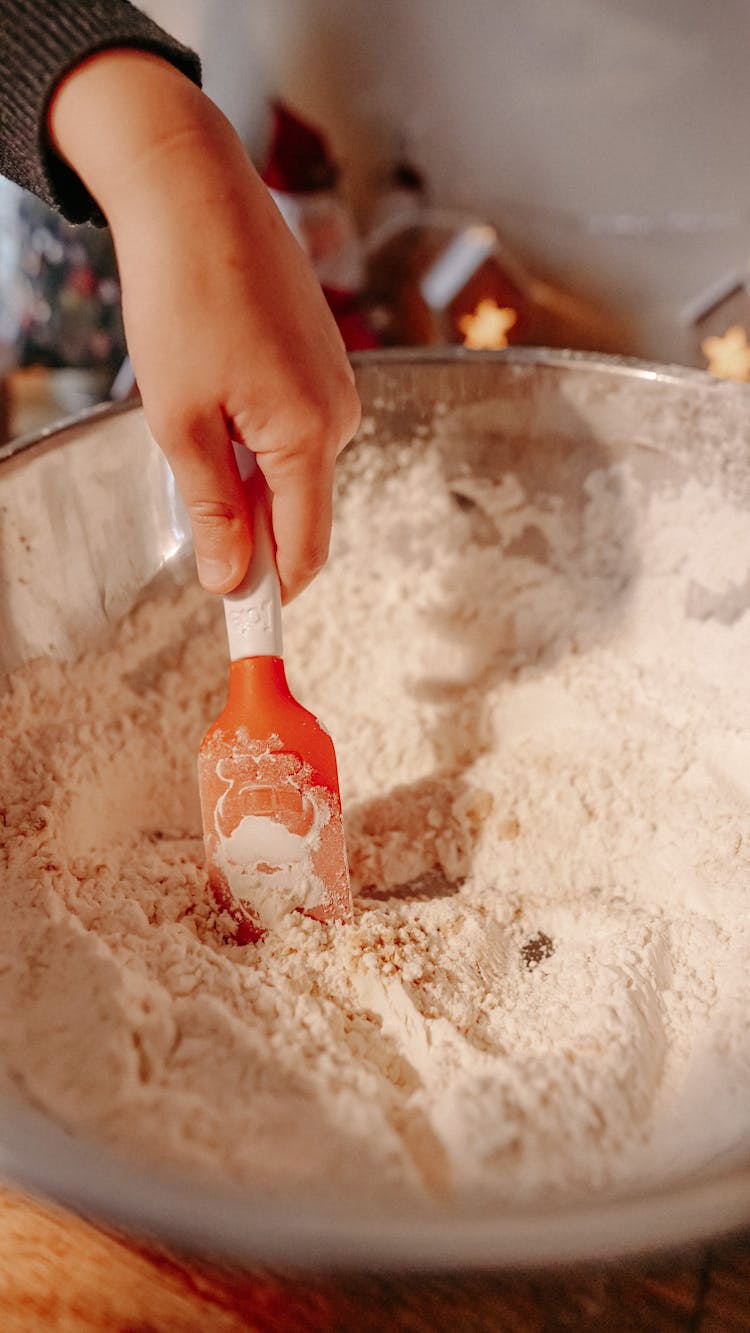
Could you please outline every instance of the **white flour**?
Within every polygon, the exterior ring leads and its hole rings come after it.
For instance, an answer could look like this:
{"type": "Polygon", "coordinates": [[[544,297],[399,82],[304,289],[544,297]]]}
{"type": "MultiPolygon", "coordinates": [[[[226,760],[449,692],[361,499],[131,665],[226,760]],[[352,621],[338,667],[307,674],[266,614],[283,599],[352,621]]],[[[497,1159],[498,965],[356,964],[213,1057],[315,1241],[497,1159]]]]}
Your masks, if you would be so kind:
{"type": "Polygon", "coordinates": [[[329,928],[295,915],[258,945],[237,946],[231,920],[216,913],[205,894],[195,772],[197,742],[225,696],[224,646],[216,607],[196,591],[131,619],[111,653],[73,669],[42,663],[17,677],[0,705],[2,787],[5,791],[3,930],[0,940],[0,1089],[18,1090],[66,1124],[147,1158],[248,1185],[511,1201],[580,1193],[684,1170],[750,1147],[750,711],[750,527],[746,515],[694,483],[648,496],[624,467],[590,473],[577,520],[552,503],[534,509],[516,478],[445,486],[434,454],[415,446],[392,477],[392,451],[361,458],[343,472],[334,554],[328,569],[286,615],[287,664],[294,692],[331,728],[338,751],[357,910],[353,927],[329,928]]]}

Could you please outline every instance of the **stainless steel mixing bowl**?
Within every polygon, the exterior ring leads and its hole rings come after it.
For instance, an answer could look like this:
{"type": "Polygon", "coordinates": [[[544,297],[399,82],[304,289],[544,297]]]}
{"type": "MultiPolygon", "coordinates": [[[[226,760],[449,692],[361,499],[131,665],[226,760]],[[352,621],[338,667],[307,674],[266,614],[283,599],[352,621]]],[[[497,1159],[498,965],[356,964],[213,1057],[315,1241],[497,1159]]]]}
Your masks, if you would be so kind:
{"type": "MultiPolygon", "coordinates": [[[[15,1104],[0,1108],[0,1170],[3,1175],[115,1224],[195,1250],[247,1264],[268,1261],[301,1264],[446,1266],[530,1264],[619,1255],[703,1239],[750,1224],[750,1160],[714,1163],[691,1177],[554,1207],[465,1209],[451,1213],[400,1210],[397,1216],[351,1199],[335,1204],[309,1194],[271,1197],[204,1187],[115,1156],[91,1142],[72,1136],[34,1108],[15,1104]]],[[[750,387],[715,381],[701,372],[584,355],[524,350],[501,353],[367,354],[357,359],[357,376],[364,407],[364,423],[354,448],[373,448],[382,440],[432,434],[442,450],[447,475],[466,466],[485,474],[520,473],[527,489],[560,495],[568,524],[576,525],[584,479],[595,465],[625,458],[657,484],[691,476],[719,486],[750,514],[750,387]]],[[[0,676],[43,654],[69,658],[104,644],[123,615],[162,589],[193,578],[190,538],[169,473],[137,406],[99,409],[0,451],[0,676]]]]}

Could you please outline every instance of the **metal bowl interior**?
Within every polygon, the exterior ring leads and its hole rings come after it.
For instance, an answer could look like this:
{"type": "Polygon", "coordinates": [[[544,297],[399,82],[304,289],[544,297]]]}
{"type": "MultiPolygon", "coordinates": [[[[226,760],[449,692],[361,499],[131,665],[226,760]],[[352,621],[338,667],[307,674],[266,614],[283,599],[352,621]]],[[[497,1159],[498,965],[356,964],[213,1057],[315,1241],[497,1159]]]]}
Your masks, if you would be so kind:
{"type": "MultiPolygon", "coordinates": [[[[396,1267],[514,1266],[602,1258],[683,1245],[741,1227],[750,1223],[750,1160],[719,1159],[691,1177],[655,1182],[652,1187],[521,1211],[495,1206],[449,1212],[401,1209],[397,1216],[351,1199],[337,1202],[311,1195],[265,1195],[210,1188],[115,1155],[95,1143],[71,1135],[34,1107],[6,1104],[0,1116],[0,1162],[4,1176],[121,1227],[234,1262],[396,1267]]],[[[595,467],[625,458],[655,485],[697,476],[750,510],[750,390],[692,371],[587,355],[526,350],[507,353],[365,354],[355,362],[365,418],[353,449],[373,448],[383,441],[433,437],[443,454],[446,478],[466,468],[489,477],[518,472],[527,488],[560,495],[570,525],[578,523],[584,480],[595,467]]],[[[105,644],[133,607],[193,578],[190,535],[170,474],[137,406],[97,409],[31,439],[17,441],[0,453],[0,677],[45,654],[69,660],[105,644]]]]}

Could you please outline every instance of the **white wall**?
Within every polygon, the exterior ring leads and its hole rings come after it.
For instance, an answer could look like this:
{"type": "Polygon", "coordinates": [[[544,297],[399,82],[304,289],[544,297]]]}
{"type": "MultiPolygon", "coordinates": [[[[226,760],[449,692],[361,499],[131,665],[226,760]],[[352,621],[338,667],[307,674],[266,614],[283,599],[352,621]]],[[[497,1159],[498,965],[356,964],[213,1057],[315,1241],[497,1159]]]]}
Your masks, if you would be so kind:
{"type": "Polygon", "coordinates": [[[360,209],[366,206],[374,170],[402,144],[427,173],[437,202],[468,206],[488,216],[534,266],[638,319],[641,352],[680,359],[684,344],[682,310],[750,257],[750,77],[750,0],[150,0],[147,9],[204,55],[207,88],[231,115],[256,154],[263,139],[265,97],[274,88],[328,128],[360,209]]]}

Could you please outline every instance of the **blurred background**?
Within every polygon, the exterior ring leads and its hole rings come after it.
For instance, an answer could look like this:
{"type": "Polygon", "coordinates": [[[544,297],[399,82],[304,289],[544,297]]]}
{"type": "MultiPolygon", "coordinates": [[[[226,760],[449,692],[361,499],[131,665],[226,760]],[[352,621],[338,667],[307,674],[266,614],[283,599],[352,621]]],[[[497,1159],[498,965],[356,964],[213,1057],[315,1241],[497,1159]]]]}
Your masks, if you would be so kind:
{"type": "MultiPolygon", "coordinates": [[[[349,348],[454,344],[478,347],[525,343],[629,354],[707,368],[722,376],[750,380],[750,269],[750,172],[745,162],[750,106],[750,7],[745,0],[659,0],[416,0],[147,0],[141,8],[203,56],[205,89],[232,120],[314,265],[349,348]]],[[[0,184],[0,356],[5,385],[5,436],[131,388],[125,361],[116,272],[106,232],[68,226],[17,188],[0,184]]]]}

